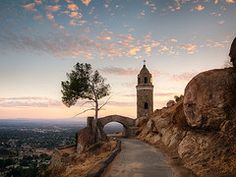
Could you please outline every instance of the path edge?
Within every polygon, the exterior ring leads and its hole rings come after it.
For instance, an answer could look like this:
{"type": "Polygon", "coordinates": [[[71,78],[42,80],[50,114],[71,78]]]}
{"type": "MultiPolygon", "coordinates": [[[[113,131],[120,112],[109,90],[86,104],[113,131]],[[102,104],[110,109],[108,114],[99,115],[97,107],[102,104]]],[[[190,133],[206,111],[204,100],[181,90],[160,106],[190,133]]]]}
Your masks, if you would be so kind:
{"type": "Polygon", "coordinates": [[[101,176],[106,168],[107,168],[109,164],[113,161],[116,156],[121,150],[121,142],[120,140],[116,140],[117,142],[115,149],[111,152],[111,154],[97,165],[99,167],[95,168],[88,173],[85,177],[101,177],[101,176]]]}

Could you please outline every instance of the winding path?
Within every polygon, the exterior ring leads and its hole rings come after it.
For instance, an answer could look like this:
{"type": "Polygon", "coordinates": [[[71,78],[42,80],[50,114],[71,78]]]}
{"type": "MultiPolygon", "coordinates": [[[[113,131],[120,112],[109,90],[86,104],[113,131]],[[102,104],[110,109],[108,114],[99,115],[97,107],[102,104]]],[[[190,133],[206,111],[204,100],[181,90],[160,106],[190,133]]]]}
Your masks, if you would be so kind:
{"type": "Polygon", "coordinates": [[[121,139],[122,142],[121,151],[114,160],[109,166],[106,170],[103,175],[103,177],[173,177],[172,172],[169,166],[166,164],[165,159],[162,153],[155,148],[141,141],[134,139],[121,139]]]}

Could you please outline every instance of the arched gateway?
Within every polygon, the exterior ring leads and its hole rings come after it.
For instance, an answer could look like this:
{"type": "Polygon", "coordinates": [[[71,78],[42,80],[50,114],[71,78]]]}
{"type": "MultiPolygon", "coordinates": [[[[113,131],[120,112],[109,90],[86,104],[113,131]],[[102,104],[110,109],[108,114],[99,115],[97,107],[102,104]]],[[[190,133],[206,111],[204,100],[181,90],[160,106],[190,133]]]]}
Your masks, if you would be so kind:
{"type": "MultiPolygon", "coordinates": [[[[128,117],[117,115],[108,115],[110,116],[101,117],[103,118],[98,118],[98,125],[103,129],[105,125],[111,122],[117,122],[123,125],[125,130],[124,133],[125,133],[124,136],[127,137],[131,137],[135,136],[137,128],[136,126],[135,128],[135,119],[130,118],[128,117]]],[[[93,118],[89,120],[88,121],[94,120],[93,118]]],[[[89,121],[88,124],[90,124],[89,121]]]]}

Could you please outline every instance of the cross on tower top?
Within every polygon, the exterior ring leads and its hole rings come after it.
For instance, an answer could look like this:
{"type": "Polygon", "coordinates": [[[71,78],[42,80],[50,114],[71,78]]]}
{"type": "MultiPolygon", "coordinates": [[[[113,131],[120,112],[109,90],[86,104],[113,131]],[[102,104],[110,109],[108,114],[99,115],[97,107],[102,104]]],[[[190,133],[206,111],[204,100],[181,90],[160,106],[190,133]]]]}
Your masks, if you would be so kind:
{"type": "Polygon", "coordinates": [[[145,65],[146,64],[146,60],[143,60],[143,64],[145,65]]]}

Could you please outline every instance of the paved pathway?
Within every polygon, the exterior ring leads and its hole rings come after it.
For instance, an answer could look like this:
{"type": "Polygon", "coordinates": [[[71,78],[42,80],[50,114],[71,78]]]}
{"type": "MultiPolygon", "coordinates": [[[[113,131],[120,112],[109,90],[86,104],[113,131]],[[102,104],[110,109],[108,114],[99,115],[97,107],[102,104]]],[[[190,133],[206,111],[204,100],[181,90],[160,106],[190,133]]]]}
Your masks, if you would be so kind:
{"type": "Polygon", "coordinates": [[[121,151],[107,169],[104,174],[103,177],[173,177],[172,172],[169,166],[166,164],[165,159],[162,153],[155,148],[141,141],[133,139],[122,139],[122,147],[121,145],[122,150],[121,151]]]}

